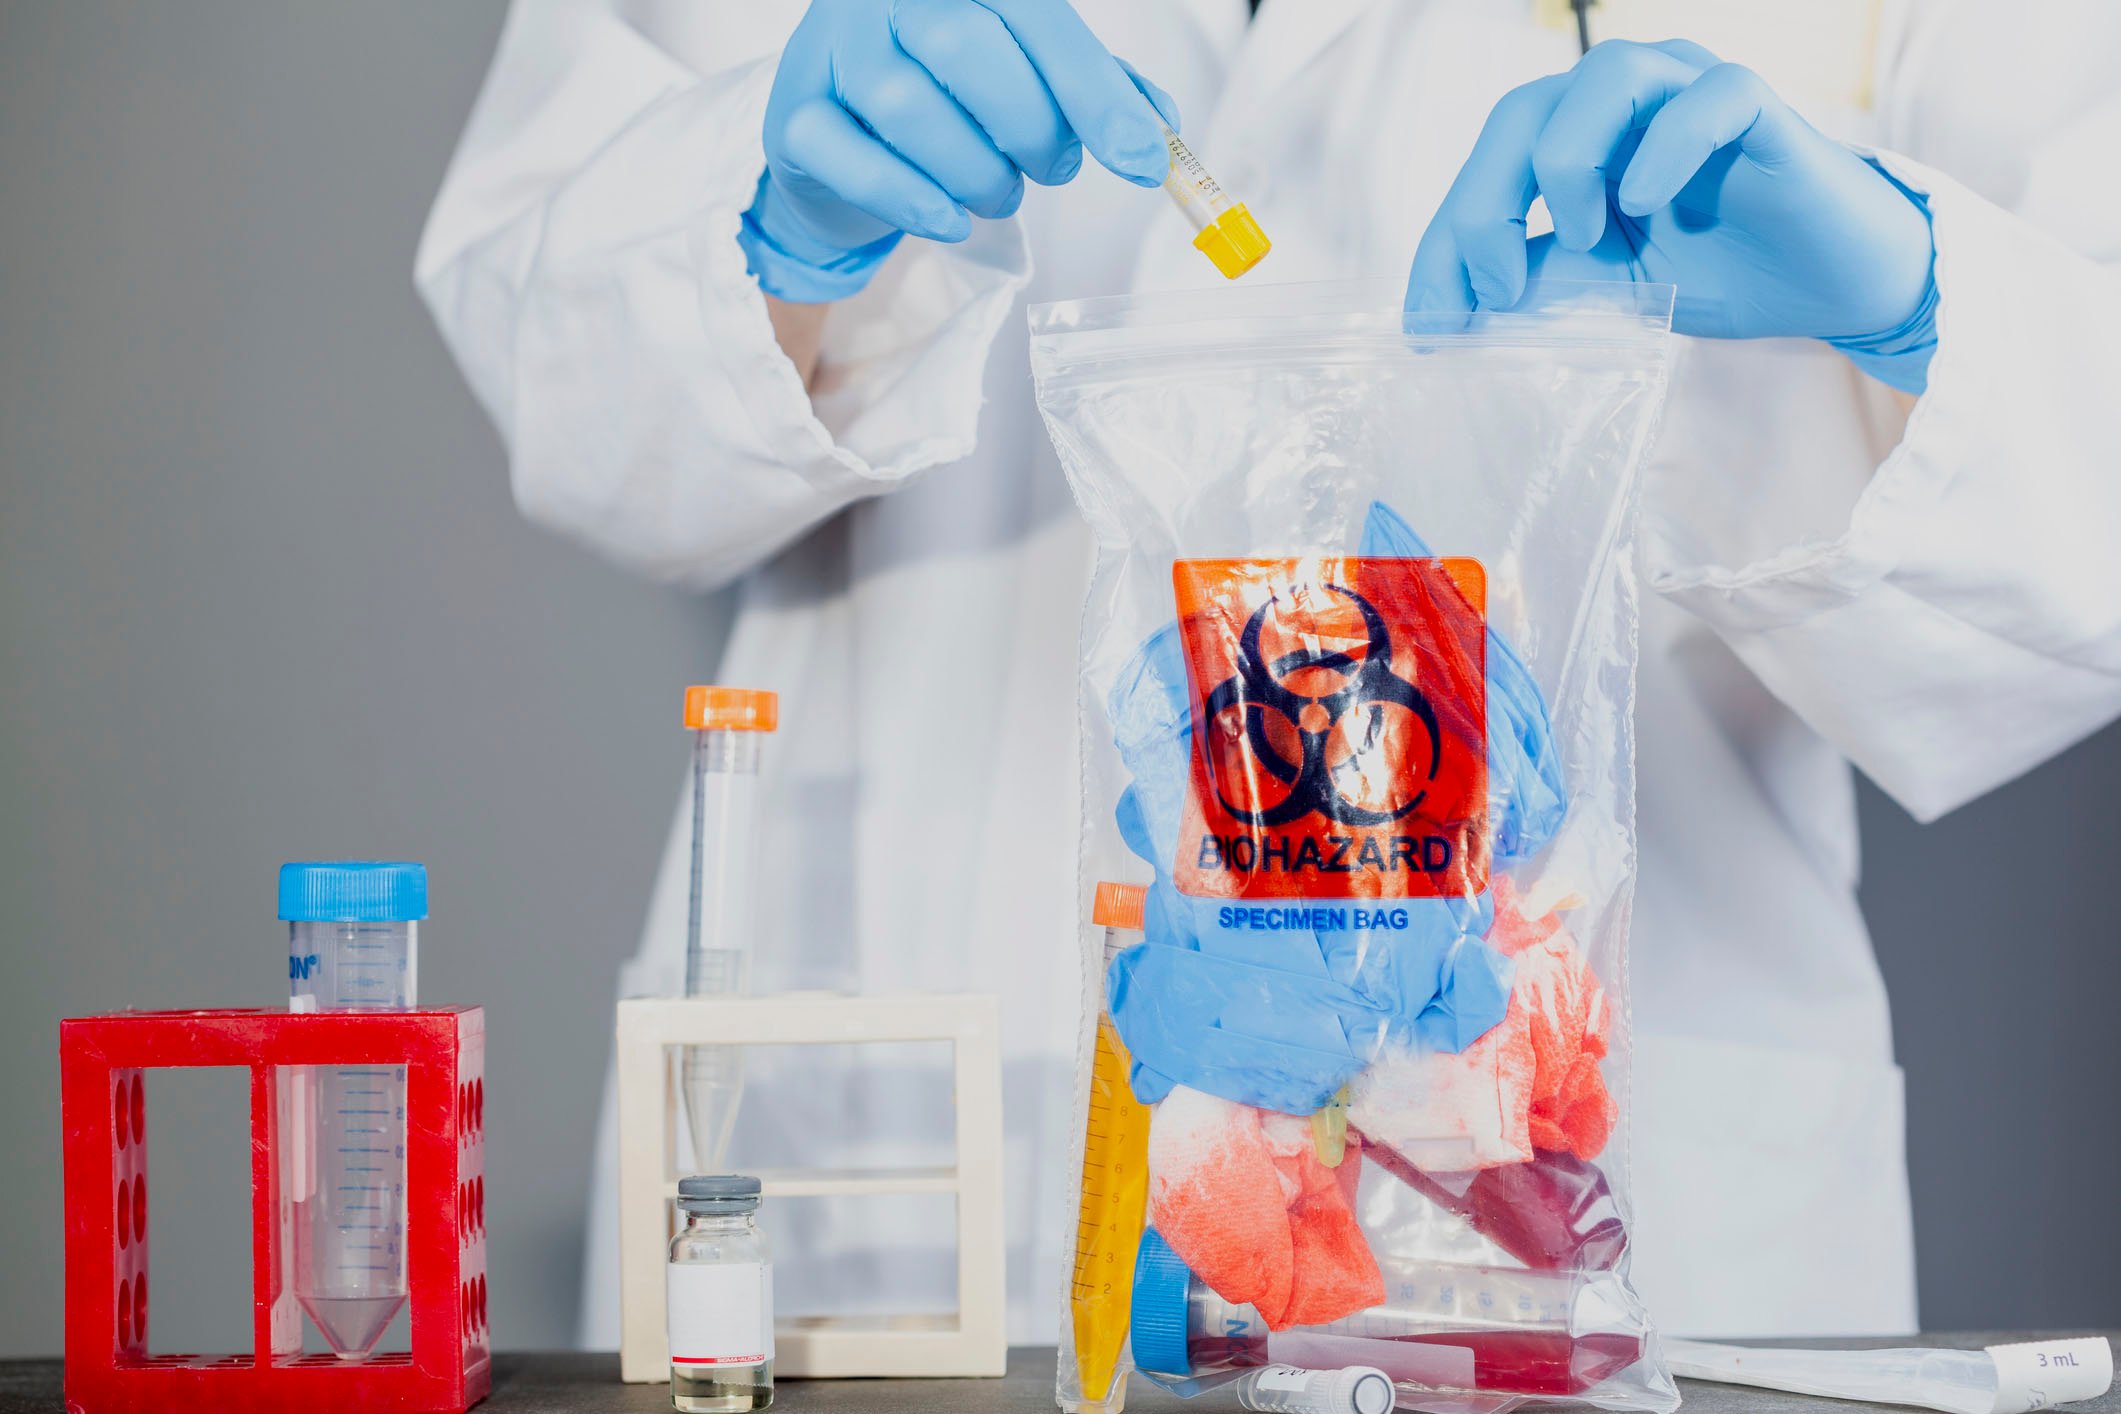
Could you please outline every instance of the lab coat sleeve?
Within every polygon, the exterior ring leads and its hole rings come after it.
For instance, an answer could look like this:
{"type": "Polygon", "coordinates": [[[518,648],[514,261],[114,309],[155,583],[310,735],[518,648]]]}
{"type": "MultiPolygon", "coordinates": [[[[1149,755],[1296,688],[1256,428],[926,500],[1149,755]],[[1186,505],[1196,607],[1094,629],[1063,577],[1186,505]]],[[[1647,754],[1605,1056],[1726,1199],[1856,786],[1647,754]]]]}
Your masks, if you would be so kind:
{"type": "MultiPolygon", "coordinates": [[[[1927,385],[1891,449],[1826,532],[1743,562],[1709,563],[1651,555],[1652,585],[1710,623],[1765,685],[1920,819],[1932,819],[2023,772],[2107,723],[2121,705],[2121,275],[2121,205],[2098,173],[2121,148],[2121,100],[2098,104],[2033,161],[2027,194],[2037,194],[2043,167],[2069,169],[2062,148],[2093,158],[2072,175],[2099,190],[2074,204],[2066,242],[1919,163],[1883,152],[1874,156],[1908,187],[1925,195],[1933,218],[1939,337],[1927,385]]],[[[1687,543],[1687,531],[1660,535],[1653,503],[1649,543],[1687,543]]]]}
{"type": "Polygon", "coordinates": [[[868,289],[830,311],[814,399],[780,349],[735,237],[764,165],[760,134],[774,55],[740,56],[726,71],[697,72],[602,4],[581,0],[517,0],[419,246],[415,280],[453,354],[508,447],[513,491],[524,514],[657,578],[709,589],[746,571],[839,509],[971,451],[988,348],[1029,274],[1025,245],[1016,222],[983,222],[962,246],[907,240],[868,289]]]}

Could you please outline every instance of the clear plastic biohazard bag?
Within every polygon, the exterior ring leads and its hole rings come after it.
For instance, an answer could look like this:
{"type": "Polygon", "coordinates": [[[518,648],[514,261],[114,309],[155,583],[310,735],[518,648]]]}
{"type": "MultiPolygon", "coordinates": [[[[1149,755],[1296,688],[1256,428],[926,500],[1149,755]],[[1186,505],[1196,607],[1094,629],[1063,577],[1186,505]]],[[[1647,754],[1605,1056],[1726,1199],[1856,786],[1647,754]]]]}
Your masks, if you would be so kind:
{"type": "Polygon", "coordinates": [[[1099,548],[1081,638],[1084,972],[1076,1242],[1060,1342],[1059,1402],[1068,1409],[1114,1409],[1130,1369],[1189,1393],[1271,1361],[1313,1369],[1376,1366],[1397,1381],[1401,1407],[1491,1411],[1528,1398],[1660,1411],[1678,1402],[1629,1279],[1627,949],[1635,857],[1632,714],[1637,647],[1636,482],[1668,382],[1670,286],[1536,285],[1514,311],[1442,319],[1403,315],[1396,284],[1272,286],[1047,304],[1032,310],[1032,370],[1050,435],[1099,548]]]}

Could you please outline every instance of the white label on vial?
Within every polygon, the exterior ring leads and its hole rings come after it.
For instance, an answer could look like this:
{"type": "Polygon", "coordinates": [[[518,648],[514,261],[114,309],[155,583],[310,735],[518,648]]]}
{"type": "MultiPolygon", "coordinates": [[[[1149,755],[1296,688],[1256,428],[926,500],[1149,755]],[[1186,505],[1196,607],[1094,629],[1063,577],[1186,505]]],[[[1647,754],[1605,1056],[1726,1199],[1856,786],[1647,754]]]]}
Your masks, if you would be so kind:
{"type": "Polygon", "coordinates": [[[1996,1364],[1998,1383],[1994,1414],[2015,1414],[2102,1396],[2113,1383],[2112,1349],[2105,1338],[2093,1337],[1999,1345],[1986,1348],[1996,1364]]]}
{"type": "Polygon", "coordinates": [[[756,1367],[772,1357],[771,1267],[758,1263],[699,1264],[674,1262],[667,1267],[667,1317],[672,1364],[720,1367],[756,1367]]]}
{"type": "Polygon", "coordinates": [[[1305,1391],[1313,1372],[1289,1366],[1273,1366],[1260,1371],[1255,1378],[1254,1390],[1261,1395],[1302,1395],[1305,1391]]]}

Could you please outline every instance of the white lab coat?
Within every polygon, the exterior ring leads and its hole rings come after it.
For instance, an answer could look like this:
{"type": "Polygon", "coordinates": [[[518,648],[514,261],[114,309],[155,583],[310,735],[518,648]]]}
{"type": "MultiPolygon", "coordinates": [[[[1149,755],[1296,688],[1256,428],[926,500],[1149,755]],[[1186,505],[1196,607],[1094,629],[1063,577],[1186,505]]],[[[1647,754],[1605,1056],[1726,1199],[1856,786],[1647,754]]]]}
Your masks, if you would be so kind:
{"type": "MultiPolygon", "coordinates": [[[[1884,990],[1858,907],[1852,761],[1921,818],[1936,816],[2045,759],[2121,711],[2121,278],[2120,7],[2092,1],[1752,5],[1693,0],[1688,33],[1760,68],[1828,131],[1870,146],[1933,210],[1941,333],[1926,395],[1910,406],[1815,342],[1684,343],[1647,491],[1639,730],[1640,882],[1634,932],[1636,1274],[1659,1319],[1682,1332],[1898,1332],[1917,1324],[1901,1103],[1884,990]]],[[[1005,1011],[1011,1337],[1050,1342],[1061,1292],[1077,977],[1075,641],[1091,548],[1038,421],[1026,368],[1025,301],[1215,281],[1165,201],[1094,170],[953,248],[909,239],[868,291],[832,311],[814,400],[779,351],[732,234],[755,186],[771,57],[801,6],[644,0],[518,0],[418,252],[418,286],[506,443],[523,512],[652,576],[704,589],[740,582],[741,613],[715,680],[780,691],[783,727],[768,748],[757,986],[994,991],[1005,1011]]],[[[1243,0],[1082,0],[1100,36],[1175,93],[1195,147],[1276,241],[1260,280],[1399,274],[1492,102],[1510,86],[1574,61],[1574,39],[1521,0],[1272,0],[1248,30],[1243,0]]],[[[736,1155],[743,1164],[932,1162],[947,1145],[948,1087],[937,1056],[900,1055],[828,1076],[760,1053],[736,1155]]],[[[782,1309],[951,1306],[947,1208],[787,1202],[764,1216],[779,1248],[782,1309]]],[[[677,990],[683,929],[682,838],[674,833],[625,991],[677,990]]],[[[608,1095],[582,1323],[587,1344],[617,1340],[608,1095]]],[[[1599,23],[1624,21],[1631,0],[1606,0],[1599,23]]]]}

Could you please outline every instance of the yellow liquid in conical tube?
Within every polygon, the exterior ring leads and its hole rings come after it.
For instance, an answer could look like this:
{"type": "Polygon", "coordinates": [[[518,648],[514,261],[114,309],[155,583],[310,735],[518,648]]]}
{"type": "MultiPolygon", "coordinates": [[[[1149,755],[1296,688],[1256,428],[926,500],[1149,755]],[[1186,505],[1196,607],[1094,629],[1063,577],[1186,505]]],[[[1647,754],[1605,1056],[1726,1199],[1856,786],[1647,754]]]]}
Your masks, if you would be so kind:
{"type": "Polygon", "coordinates": [[[1108,1015],[1099,1017],[1087,1117],[1072,1300],[1074,1343],[1081,1390],[1086,1403],[1101,1403],[1111,1395],[1119,1354],[1128,1334],[1134,1265],[1144,1225],[1148,1179],[1147,1150],[1150,1110],[1136,1099],[1128,1082],[1129,1056],[1108,1015]]]}

